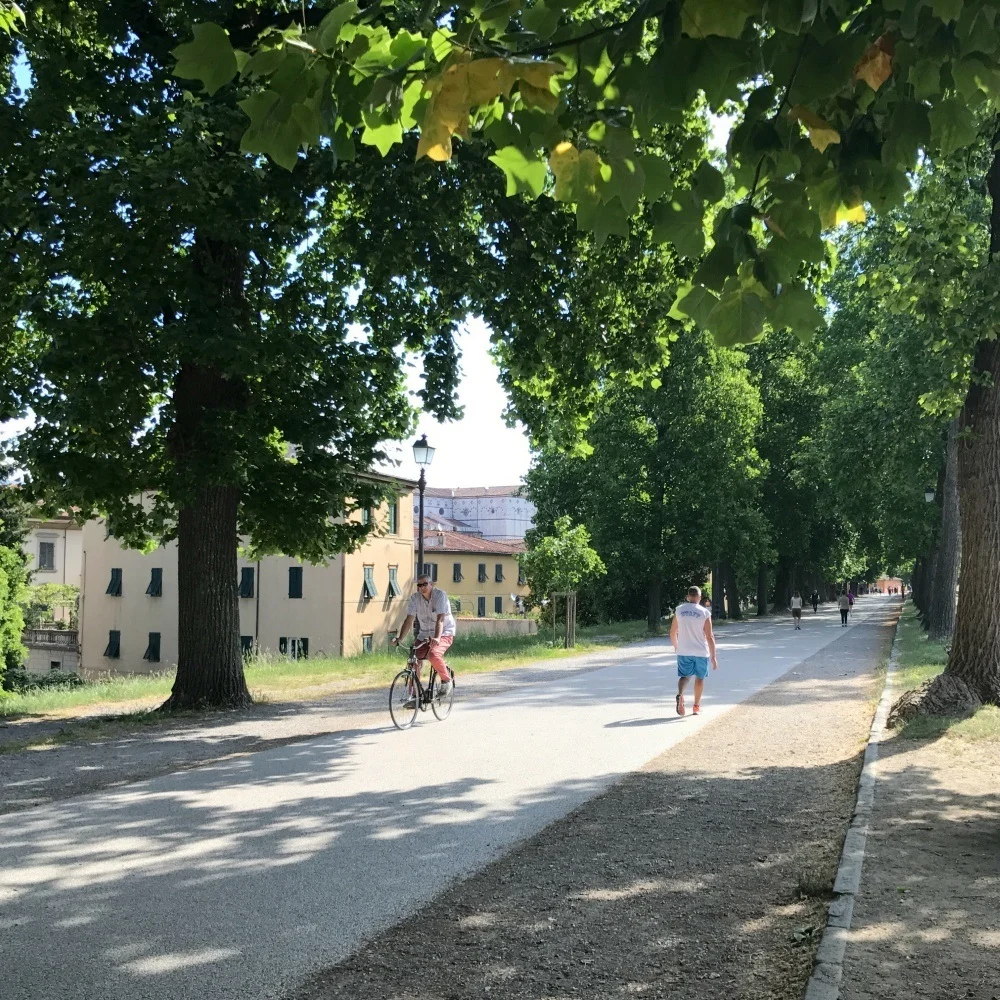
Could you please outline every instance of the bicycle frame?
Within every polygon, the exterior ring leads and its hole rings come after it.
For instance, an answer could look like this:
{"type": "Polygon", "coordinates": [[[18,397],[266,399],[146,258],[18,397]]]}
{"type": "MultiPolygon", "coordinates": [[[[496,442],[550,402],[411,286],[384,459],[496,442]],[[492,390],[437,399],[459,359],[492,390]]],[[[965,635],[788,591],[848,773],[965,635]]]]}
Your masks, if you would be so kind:
{"type": "Polygon", "coordinates": [[[409,648],[407,660],[407,668],[410,672],[418,693],[418,705],[424,712],[431,702],[431,675],[435,672],[428,660],[429,680],[425,687],[420,677],[422,658],[417,655],[416,651],[419,646],[424,644],[425,640],[420,642],[414,642],[409,648]]]}

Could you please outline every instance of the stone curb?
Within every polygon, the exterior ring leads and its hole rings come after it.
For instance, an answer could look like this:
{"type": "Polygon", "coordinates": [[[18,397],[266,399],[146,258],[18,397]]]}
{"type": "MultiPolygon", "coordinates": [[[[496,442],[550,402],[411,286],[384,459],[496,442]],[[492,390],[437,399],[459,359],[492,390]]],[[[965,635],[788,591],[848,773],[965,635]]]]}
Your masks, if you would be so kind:
{"type": "Polygon", "coordinates": [[[814,968],[803,1000],[838,1000],[843,972],[843,964],[853,913],[855,898],[860,889],[862,869],[874,801],[879,745],[883,738],[892,699],[893,680],[898,662],[898,626],[897,622],[883,690],[872,724],[857,792],[856,803],[845,839],[841,858],[833,888],[835,898],[829,907],[827,923],[815,959],[814,968]]]}

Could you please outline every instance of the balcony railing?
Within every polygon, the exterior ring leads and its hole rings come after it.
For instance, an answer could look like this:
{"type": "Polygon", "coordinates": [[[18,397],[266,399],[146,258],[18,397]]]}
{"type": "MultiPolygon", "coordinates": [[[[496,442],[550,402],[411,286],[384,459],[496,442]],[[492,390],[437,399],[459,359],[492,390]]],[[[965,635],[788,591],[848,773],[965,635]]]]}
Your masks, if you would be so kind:
{"type": "Polygon", "coordinates": [[[24,630],[22,637],[24,644],[30,647],[39,647],[72,651],[78,651],[78,631],[65,629],[48,629],[34,628],[24,630]]]}

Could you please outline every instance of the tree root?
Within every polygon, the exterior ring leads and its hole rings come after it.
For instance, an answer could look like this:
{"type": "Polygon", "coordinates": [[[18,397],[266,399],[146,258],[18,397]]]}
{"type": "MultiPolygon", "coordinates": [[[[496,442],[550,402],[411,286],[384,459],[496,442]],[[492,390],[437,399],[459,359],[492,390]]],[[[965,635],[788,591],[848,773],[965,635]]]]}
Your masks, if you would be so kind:
{"type": "Polygon", "coordinates": [[[965,717],[974,714],[983,704],[976,692],[964,681],[947,673],[943,673],[913,690],[905,692],[891,708],[888,719],[889,728],[895,728],[920,715],[932,716],[965,717]]]}

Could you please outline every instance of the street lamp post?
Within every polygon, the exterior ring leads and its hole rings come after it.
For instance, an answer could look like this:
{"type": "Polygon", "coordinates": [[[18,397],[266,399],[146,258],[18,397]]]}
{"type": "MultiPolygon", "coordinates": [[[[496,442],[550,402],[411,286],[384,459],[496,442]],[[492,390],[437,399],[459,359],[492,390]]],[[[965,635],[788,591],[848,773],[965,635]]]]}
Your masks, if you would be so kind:
{"type": "Polygon", "coordinates": [[[419,501],[418,548],[417,577],[424,572],[424,494],[426,483],[425,468],[431,464],[434,455],[435,449],[429,445],[425,433],[413,446],[414,461],[420,466],[420,473],[418,481],[419,501]]]}

